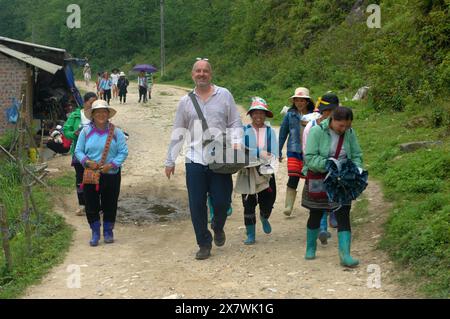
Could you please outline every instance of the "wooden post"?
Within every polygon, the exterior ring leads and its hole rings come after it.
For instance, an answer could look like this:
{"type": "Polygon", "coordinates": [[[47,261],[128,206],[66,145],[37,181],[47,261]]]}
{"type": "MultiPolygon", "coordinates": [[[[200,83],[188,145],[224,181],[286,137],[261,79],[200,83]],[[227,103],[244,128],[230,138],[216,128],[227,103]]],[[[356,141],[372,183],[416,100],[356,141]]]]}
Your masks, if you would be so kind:
{"type": "MultiPolygon", "coordinates": [[[[23,192],[24,204],[23,220],[25,227],[25,233],[27,252],[30,256],[32,247],[31,238],[30,212],[30,197],[28,185],[24,166],[23,161],[23,156],[25,137],[27,135],[26,128],[26,108],[22,107],[19,114],[19,123],[18,127],[19,131],[19,142],[17,162],[18,164],[21,180],[23,192]]],[[[24,100],[22,106],[27,105],[26,102],[28,102],[24,100]]],[[[27,95],[24,99],[28,99],[27,95]]]]}
{"type": "Polygon", "coordinates": [[[9,232],[7,216],[6,209],[5,211],[4,206],[0,205],[0,232],[2,239],[2,243],[5,257],[7,270],[10,271],[12,270],[12,260],[10,248],[9,243],[9,232]]]}

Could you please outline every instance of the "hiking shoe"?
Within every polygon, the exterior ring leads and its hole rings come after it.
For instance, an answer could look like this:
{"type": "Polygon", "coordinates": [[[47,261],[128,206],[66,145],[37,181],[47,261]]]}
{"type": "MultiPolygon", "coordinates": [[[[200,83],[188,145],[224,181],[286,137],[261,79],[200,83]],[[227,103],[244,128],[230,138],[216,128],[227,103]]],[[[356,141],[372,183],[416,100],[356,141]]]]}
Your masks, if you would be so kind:
{"type": "Polygon", "coordinates": [[[226,240],[225,232],[222,230],[214,230],[214,241],[215,245],[219,247],[224,245],[226,240]]]}
{"type": "Polygon", "coordinates": [[[80,206],[80,207],[75,213],[76,216],[81,216],[85,215],[85,208],[84,206],[80,206]]]}
{"type": "Polygon", "coordinates": [[[319,234],[318,238],[320,241],[322,245],[327,245],[328,241],[327,243],[328,237],[329,239],[328,232],[326,231],[321,231],[319,234]]]}
{"type": "Polygon", "coordinates": [[[202,260],[206,259],[210,257],[210,253],[211,249],[210,247],[202,246],[201,246],[199,250],[196,254],[196,257],[194,257],[198,260],[202,260]]]}

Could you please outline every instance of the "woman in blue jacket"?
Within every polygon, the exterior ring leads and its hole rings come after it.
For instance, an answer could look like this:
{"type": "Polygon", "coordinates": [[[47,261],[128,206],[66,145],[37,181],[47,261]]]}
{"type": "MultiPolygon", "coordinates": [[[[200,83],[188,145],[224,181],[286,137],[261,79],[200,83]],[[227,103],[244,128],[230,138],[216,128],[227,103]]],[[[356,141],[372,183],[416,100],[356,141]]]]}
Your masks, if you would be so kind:
{"type": "Polygon", "coordinates": [[[298,184],[300,179],[303,166],[303,160],[301,140],[302,130],[306,124],[302,122],[302,116],[313,112],[314,108],[314,104],[309,94],[309,90],[303,87],[299,87],[295,91],[294,95],[289,98],[292,106],[288,111],[284,118],[280,128],[279,139],[279,159],[281,163],[283,158],[282,154],[282,150],[287,138],[288,177],[289,175],[286,192],[285,208],[283,212],[286,216],[290,216],[292,212],[296,197],[298,184]]]}
{"type": "MultiPolygon", "coordinates": [[[[244,142],[246,147],[250,152],[250,157],[258,160],[261,162],[270,162],[271,159],[276,157],[277,149],[277,141],[275,131],[269,126],[265,125],[266,117],[272,118],[273,114],[268,108],[266,101],[259,97],[253,97],[253,101],[247,113],[252,118],[252,123],[244,127],[244,142]]],[[[274,172],[270,174],[269,187],[260,191],[256,194],[242,194],[242,200],[244,208],[244,221],[246,228],[247,238],[243,243],[247,245],[255,244],[256,222],[256,206],[259,205],[260,215],[263,231],[267,234],[271,233],[272,229],[269,220],[276,197],[276,185],[274,172]]]]}
{"type": "Polygon", "coordinates": [[[92,238],[90,242],[90,246],[97,246],[100,238],[100,231],[101,225],[99,211],[103,210],[103,221],[104,223],[103,232],[105,244],[114,242],[113,234],[113,230],[116,218],[118,199],[120,191],[121,177],[121,167],[128,155],[128,149],[124,133],[118,128],[113,127],[109,120],[116,112],[113,108],[109,107],[106,101],[102,100],[98,100],[93,103],[91,110],[86,111],[86,116],[92,120],[91,124],[83,129],[79,136],[75,151],[75,155],[83,167],[101,172],[99,185],[89,184],[83,185],[86,209],[86,216],[92,230],[92,238]],[[114,130],[109,150],[104,163],[100,163],[110,130],[114,130]]]}

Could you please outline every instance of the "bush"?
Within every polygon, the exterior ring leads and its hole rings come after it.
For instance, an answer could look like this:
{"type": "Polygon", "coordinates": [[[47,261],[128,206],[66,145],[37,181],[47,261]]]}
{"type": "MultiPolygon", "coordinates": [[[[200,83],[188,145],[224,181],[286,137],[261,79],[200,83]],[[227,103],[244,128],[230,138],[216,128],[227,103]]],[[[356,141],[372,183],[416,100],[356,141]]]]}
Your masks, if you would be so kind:
{"type": "Polygon", "coordinates": [[[448,168],[450,165],[450,154],[444,150],[439,148],[435,148],[430,150],[421,150],[410,154],[406,154],[400,159],[394,163],[390,163],[387,170],[384,178],[386,186],[392,189],[390,190],[400,195],[404,194],[413,193],[420,194],[438,192],[442,190],[445,185],[444,180],[448,179],[450,175],[448,168]]]}

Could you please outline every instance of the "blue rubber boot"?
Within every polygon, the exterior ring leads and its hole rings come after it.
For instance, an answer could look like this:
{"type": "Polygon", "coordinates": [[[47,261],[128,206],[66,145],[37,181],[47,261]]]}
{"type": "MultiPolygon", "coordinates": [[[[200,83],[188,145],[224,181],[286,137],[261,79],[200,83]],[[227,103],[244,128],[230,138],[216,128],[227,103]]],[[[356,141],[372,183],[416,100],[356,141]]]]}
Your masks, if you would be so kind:
{"type": "Polygon", "coordinates": [[[255,225],[246,225],[246,230],[247,238],[244,242],[245,245],[251,245],[255,244],[255,225]]]}
{"type": "Polygon", "coordinates": [[[328,213],[325,211],[323,214],[320,224],[320,230],[319,237],[318,237],[322,245],[327,245],[327,241],[331,236],[331,232],[330,234],[327,230],[327,221],[328,213]]]}
{"type": "Polygon", "coordinates": [[[358,259],[353,259],[350,254],[351,244],[351,232],[349,231],[341,231],[343,232],[338,232],[338,238],[339,254],[342,267],[343,266],[349,267],[353,267],[357,266],[359,263],[358,259]]]}
{"type": "Polygon", "coordinates": [[[227,212],[227,215],[228,217],[232,215],[233,210],[231,204],[230,207],[227,212]]]}
{"type": "Polygon", "coordinates": [[[103,230],[104,242],[108,244],[109,243],[113,243],[114,241],[114,237],[113,233],[114,223],[110,222],[104,222],[103,230]]]}
{"type": "Polygon", "coordinates": [[[264,218],[265,217],[260,216],[261,221],[264,233],[269,234],[271,233],[272,229],[268,219],[264,218]]]}
{"type": "MultiPolygon", "coordinates": [[[[214,209],[211,200],[211,199],[208,195],[207,202],[207,203],[209,211],[209,217],[208,222],[210,223],[212,220],[214,216],[214,209]]],[[[227,215],[228,217],[232,215],[233,210],[231,204],[229,208],[227,211],[227,215]]]]}
{"type": "Polygon", "coordinates": [[[90,227],[92,231],[92,237],[89,243],[90,245],[90,246],[94,247],[98,245],[100,238],[100,231],[101,225],[100,221],[96,221],[92,223],[90,223],[90,227]]]}
{"type": "Polygon", "coordinates": [[[336,220],[335,212],[331,211],[330,214],[329,223],[330,227],[335,228],[339,227],[338,226],[337,219],[336,220]]]}
{"type": "Polygon", "coordinates": [[[307,246],[306,250],[305,259],[310,260],[315,259],[316,250],[317,246],[317,240],[320,229],[311,229],[307,228],[307,246]]]}
{"type": "Polygon", "coordinates": [[[209,211],[209,219],[208,221],[210,224],[213,219],[214,215],[214,211],[210,196],[208,196],[207,199],[207,203],[209,211]]]}

